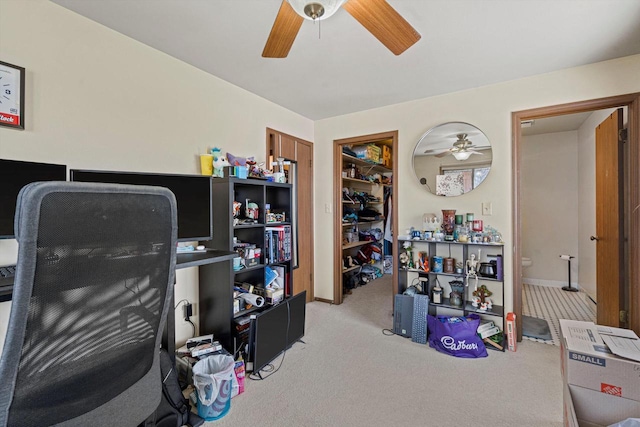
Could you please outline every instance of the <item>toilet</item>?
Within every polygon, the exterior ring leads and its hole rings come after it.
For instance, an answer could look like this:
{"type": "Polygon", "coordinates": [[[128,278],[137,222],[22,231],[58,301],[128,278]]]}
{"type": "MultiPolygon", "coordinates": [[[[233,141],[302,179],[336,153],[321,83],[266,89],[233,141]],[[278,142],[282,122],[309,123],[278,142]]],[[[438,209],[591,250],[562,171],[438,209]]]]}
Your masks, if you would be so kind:
{"type": "Polygon", "coordinates": [[[532,260],[530,258],[526,257],[522,257],[522,267],[528,267],[532,265],[532,260]]]}

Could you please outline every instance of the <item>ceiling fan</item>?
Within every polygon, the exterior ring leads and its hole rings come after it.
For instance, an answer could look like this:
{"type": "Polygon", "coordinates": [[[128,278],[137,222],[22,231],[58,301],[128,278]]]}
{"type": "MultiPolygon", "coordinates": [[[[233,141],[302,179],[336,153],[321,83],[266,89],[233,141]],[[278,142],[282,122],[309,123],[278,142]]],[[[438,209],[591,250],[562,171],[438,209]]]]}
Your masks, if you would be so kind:
{"type": "Polygon", "coordinates": [[[403,17],[384,0],[283,0],[262,54],[265,58],[283,58],[287,56],[290,50],[304,19],[314,20],[322,20],[329,17],[342,7],[390,50],[396,55],[399,55],[419,40],[421,36],[403,17]]]}
{"type": "Polygon", "coordinates": [[[474,149],[478,147],[475,147],[471,141],[467,139],[467,133],[461,133],[456,135],[457,139],[453,144],[452,148],[446,150],[434,156],[440,158],[446,156],[450,154],[454,156],[459,161],[466,160],[473,154],[483,155],[484,154],[474,149]]]}

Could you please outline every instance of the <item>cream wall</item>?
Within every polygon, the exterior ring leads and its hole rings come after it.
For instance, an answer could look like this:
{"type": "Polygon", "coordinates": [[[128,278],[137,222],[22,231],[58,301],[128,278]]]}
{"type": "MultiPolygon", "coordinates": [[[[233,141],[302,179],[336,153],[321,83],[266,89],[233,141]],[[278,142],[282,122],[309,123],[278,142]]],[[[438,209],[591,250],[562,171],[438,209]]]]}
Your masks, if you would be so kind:
{"type": "MultiPolygon", "coordinates": [[[[399,149],[395,155],[399,156],[398,193],[399,212],[398,217],[400,230],[420,225],[423,212],[436,212],[446,208],[452,208],[465,212],[475,212],[477,217],[501,231],[507,243],[505,262],[506,310],[512,310],[512,231],[511,210],[512,206],[511,163],[511,113],[515,111],[640,91],[640,54],[619,59],[474,89],[321,120],[315,123],[315,159],[327,159],[316,163],[315,197],[316,243],[316,256],[315,295],[320,298],[333,299],[332,270],[325,267],[332,258],[332,241],[333,215],[318,207],[333,203],[332,186],[324,185],[328,177],[332,176],[332,140],[392,130],[399,131],[399,149]],[[411,156],[418,139],[431,127],[448,121],[462,121],[475,125],[486,134],[493,147],[493,163],[491,172],[482,186],[469,194],[453,198],[443,198],[427,193],[415,179],[411,166],[411,156]],[[493,216],[481,216],[482,202],[493,202],[493,216]]],[[[391,91],[394,82],[388,82],[391,91]]]]}
{"type": "MultiPolygon", "coordinates": [[[[197,155],[216,145],[237,155],[253,155],[264,161],[266,126],[312,141],[314,123],[310,120],[98,24],[46,0],[1,0],[0,5],[0,60],[26,67],[26,130],[22,131],[0,128],[0,158],[61,163],[73,168],[166,172],[171,173],[200,173],[197,155]]],[[[176,302],[183,298],[197,302],[197,269],[177,271],[176,302]]],[[[17,246],[15,241],[0,240],[0,265],[15,263],[17,246]]],[[[5,335],[10,303],[0,303],[0,348],[5,335]]],[[[179,342],[191,335],[191,326],[178,319],[177,336],[179,342]]]]}
{"type": "Polygon", "coordinates": [[[571,277],[574,288],[581,281],[577,270],[583,261],[578,249],[578,231],[581,213],[578,207],[579,194],[578,131],[567,131],[522,137],[521,193],[522,255],[531,258],[532,266],[523,269],[523,276],[526,283],[539,285],[558,286],[568,285],[567,261],[561,260],[558,255],[565,254],[576,257],[571,262],[571,277]]]}

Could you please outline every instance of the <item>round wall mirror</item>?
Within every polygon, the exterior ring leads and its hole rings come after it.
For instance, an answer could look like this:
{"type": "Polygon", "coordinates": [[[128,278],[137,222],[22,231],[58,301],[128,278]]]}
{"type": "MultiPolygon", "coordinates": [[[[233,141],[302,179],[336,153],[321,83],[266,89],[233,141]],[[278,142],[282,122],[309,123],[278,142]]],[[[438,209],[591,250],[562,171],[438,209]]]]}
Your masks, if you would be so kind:
{"type": "Polygon", "coordinates": [[[481,130],[470,124],[461,122],[450,122],[436,126],[425,133],[418,142],[413,152],[413,166],[414,172],[420,184],[427,190],[436,195],[443,196],[458,196],[469,192],[478,187],[485,179],[489,173],[492,162],[492,150],[489,140],[481,130]]]}

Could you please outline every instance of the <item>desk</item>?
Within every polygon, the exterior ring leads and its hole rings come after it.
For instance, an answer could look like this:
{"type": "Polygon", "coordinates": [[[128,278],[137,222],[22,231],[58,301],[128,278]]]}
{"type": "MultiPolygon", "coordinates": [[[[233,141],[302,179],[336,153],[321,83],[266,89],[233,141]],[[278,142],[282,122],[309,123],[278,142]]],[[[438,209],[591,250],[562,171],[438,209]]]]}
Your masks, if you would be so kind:
{"type": "MultiPolygon", "coordinates": [[[[208,249],[203,252],[185,252],[177,254],[176,270],[186,268],[195,267],[222,262],[226,262],[231,269],[231,260],[239,255],[235,252],[231,251],[208,249]]],[[[174,294],[172,293],[167,319],[167,324],[163,331],[162,346],[167,349],[173,362],[175,362],[175,312],[174,305],[175,303],[174,294]]],[[[224,286],[229,287],[230,283],[225,283],[224,286]]],[[[205,331],[210,334],[213,331],[205,331]]]]}
{"type": "MultiPolygon", "coordinates": [[[[225,262],[230,263],[233,258],[237,256],[237,252],[209,249],[201,252],[185,252],[177,254],[176,265],[176,270],[186,268],[194,267],[221,262],[225,262]]],[[[175,357],[175,311],[174,307],[175,301],[173,292],[172,292],[168,311],[166,327],[163,329],[162,346],[168,350],[170,357],[171,355],[173,361],[175,357]]],[[[0,278],[0,302],[12,300],[12,291],[14,278],[0,278]]],[[[230,286],[229,282],[224,284],[226,287],[230,286]]]]}

